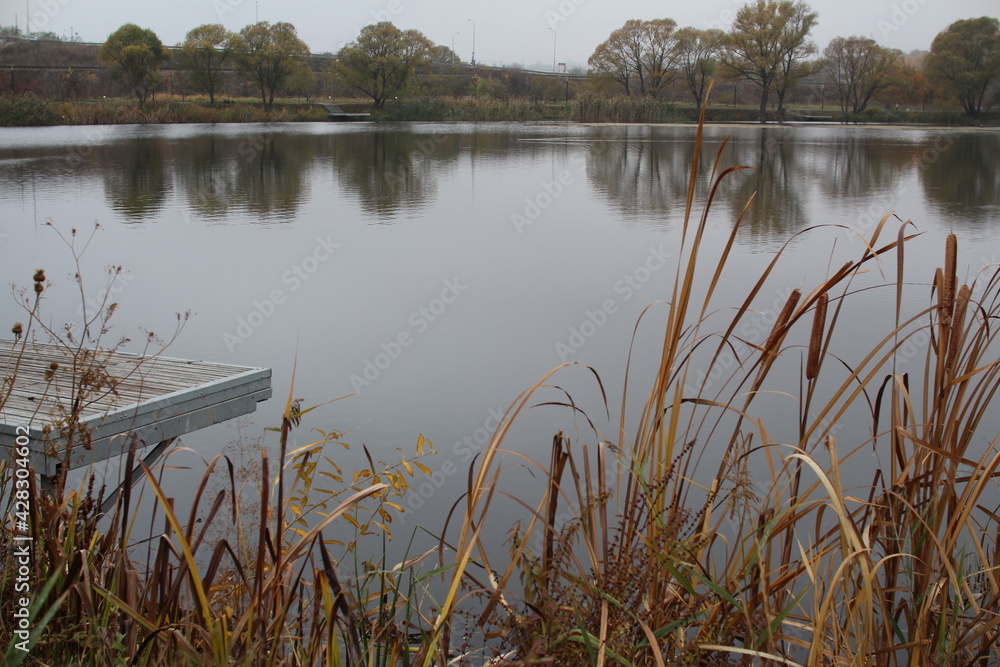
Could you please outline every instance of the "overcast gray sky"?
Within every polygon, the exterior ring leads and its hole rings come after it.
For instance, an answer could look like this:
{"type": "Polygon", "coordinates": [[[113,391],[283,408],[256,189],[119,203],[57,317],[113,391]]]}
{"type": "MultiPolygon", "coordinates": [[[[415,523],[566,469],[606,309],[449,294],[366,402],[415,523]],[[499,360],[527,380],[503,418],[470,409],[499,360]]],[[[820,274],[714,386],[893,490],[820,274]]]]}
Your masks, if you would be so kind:
{"type": "MultiPolygon", "coordinates": [[[[0,0],[0,23],[25,27],[25,16],[31,16],[32,31],[45,30],[68,36],[73,32],[85,41],[102,41],[122,23],[131,22],[153,29],[166,45],[181,42],[189,29],[205,23],[220,23],[235,31],[257,20],[291,22],[313,52],[334,51],[356,37],[361,26],[388,19],[401,28],[418,29],[435,43],[453,46],[463,60],[470,60],[475,32],[476,59],[479,63],[551,68],[555,46],[556,60],[583,66],[596,46],[628,19],[672,18],[681,26],[728,28],[743,0],[505,0],[353,0],[349,1],[265,0],[0,0]]],[[[928,48],[935,35],[956,19],[1000,15],[1000,0],[813,0],[808,4],[820,15],[813,37],[821,49],[836,36],[863,35],[905,52],[928,48]]]]}

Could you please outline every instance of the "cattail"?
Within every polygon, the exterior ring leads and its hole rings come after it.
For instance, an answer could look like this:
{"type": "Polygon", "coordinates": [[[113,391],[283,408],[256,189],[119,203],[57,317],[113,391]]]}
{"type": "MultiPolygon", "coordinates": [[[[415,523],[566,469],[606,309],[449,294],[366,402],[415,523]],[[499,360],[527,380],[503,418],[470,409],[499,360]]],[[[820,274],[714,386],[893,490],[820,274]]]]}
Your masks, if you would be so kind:
{"type": "Polygon", "coordinates": [[[962,285],[959,291],[955,304],[955,310],[949,342],[949,347],[946,362],[946,369],[953,370],[958,356],[964,335],[963,329],[967,307],[971,296],[971,289],[966,285],[962,285]]]}
{"type": "Polygon", "coordinates": [[[784,329],[794,310],[801,295],[801,290],[796,288],[790,295],[778,317],[771,332],[766,341],[763,347],[763,352],[762,361],[765,361],[772,353],[772,348],[776,345],[783,335],[784,329]]]}
{"type": "Polygon", "coordinates": [[[819,365],[820,355],[825,327],[825,323],[828,301],[828,296],[825,292],[819,296],[814,314],[814,318],[809,347],[806,369],[806,376],[807,380],[811,380],[815,378],[819,365]]]}
{"type": "Polygon", "coordinates": [[[945,264],[941,288],[939,312],[941,322],[946,326],[951,324],[955,294],[957,247],[957,240],[954,234],[949,234],[946,240],[945,264]]]}

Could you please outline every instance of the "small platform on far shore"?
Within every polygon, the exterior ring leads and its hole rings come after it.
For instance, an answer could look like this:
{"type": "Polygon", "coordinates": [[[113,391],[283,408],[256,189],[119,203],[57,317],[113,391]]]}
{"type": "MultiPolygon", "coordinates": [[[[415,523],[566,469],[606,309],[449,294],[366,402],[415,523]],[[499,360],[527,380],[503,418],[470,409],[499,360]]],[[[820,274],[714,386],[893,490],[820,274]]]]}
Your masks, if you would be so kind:
{"type": "Polygon", "coordinates": [[[370,113],[346,113],[339,105],[329,104],[319,104],[327,111],[329,120],[338,121],[352,121],[365,120],[370,117],[370,113]]]}
{"type": "Polygon", "coordinates": [[[89,434],[88,446],[76,439],[68,461],[68,469],[75,469],[128,453],[132,438],[138,438],[137,448],[156,445],[158,457],[175,437],[255,411],[258,402],[271,398],[271,369],[96,350],[79,350],[67,346],[0,340],[0,377],[5,378],[0,401],[8,390],[7,378],[13,378],[13,389],[0,410],[0,455],[8,456],[18,436],[27,436],[31,463],[37,473],[47,478],[54,477],[65,460],[66,443],[58,431],[78,400],[79,423],[89,434]]]}

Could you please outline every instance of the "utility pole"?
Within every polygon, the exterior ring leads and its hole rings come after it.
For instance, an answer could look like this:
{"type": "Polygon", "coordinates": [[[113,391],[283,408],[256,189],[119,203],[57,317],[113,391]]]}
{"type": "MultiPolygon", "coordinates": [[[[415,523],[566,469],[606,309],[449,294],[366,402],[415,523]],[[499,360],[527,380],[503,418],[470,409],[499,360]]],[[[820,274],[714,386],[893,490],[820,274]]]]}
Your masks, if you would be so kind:
{"type": "Polygon", "coordinates": [[[550,26],[551,27],[547,28],[553,32],[553,52],[552,71],[554,75],[556,72],[556,51],[557,33],[556,29],[550,26]]]}
{"type": "Polygon", "coordinates": [[[471,19],[467,19],[468,22],[472,23],[473,27],[473,36],[472,53],[471,64],[474,68],[476,63],[475,58],[475,52],[476,48],[475,44],[476,40],[476,25],[475,21],[471,19]]]}

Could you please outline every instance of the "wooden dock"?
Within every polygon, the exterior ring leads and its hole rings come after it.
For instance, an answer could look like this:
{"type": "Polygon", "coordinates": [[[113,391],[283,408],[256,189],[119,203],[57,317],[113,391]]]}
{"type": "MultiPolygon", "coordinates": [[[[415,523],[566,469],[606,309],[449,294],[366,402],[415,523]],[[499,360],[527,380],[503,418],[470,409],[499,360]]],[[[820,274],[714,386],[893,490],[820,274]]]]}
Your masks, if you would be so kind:
{"type": "Polygon", "coordinates": [[[346,113],[339,105],[327,104],[319,104],[328,112],[328,119],[334,121],[354,121],[365,120],[370,117],[370,113],[346,113]]]}
{"type": "Polygon", "coordinates": [[[792,120],[803,122],[832,122],[835,118],[831,115],[821,115],[799,114],[792,114],[792,120]]]}
{"type": "Polygon", "coordinates": [[[10,450],[18,436],[28,436],[31,464],[38,474],[51,479],[65,461],[66,440],[59,433],[77,404],[78,422],[88,436],[82,440],[76,439],[68,460],[68,469],[75,469],[127,453],[133,437],[138,439],[138,448],[156,445],[153,458],[158,457],[175,437],[255,411],[257,403],[271,397],[271,369],[94,350],[79,351],[65,346],[0,340],[0,377],[4,377],[0,409],[0,447],[10,450]],[[14,382],[8,397],[8,377],[14,382]]]}

